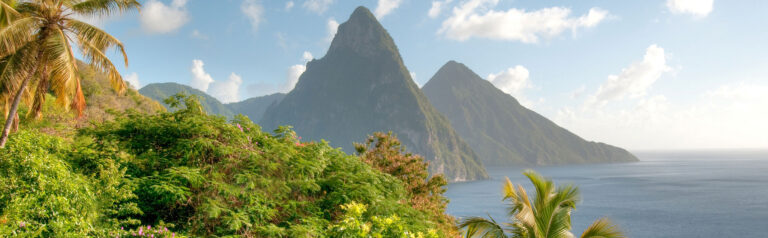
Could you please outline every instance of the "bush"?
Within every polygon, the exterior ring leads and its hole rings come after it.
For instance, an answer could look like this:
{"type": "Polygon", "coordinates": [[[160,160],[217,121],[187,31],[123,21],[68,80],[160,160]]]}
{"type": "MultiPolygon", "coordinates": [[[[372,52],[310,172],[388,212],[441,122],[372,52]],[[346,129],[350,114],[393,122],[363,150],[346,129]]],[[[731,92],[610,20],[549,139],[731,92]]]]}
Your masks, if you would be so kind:
{"type": "Polygon", "coordinates": [[[428,179],[425,164],[416,156],[403,153],[395,137],[378,137],[379,146],[373,146],[370,140],[359,158],[331,147],[325,142],[304,142],[288,127],[282,127],[272,133],[265,132],[245,117],[239,116],[229,123],[222,117],[206,115],[195,98],[177,95],[166,102],[180,110],[151,114],[129,110],[114,119],[79,131],[77,136],[63,139],[27,129],[12,135],[6,148],[0,150],[0,218],[0,236],[59,237],[127,237],[145,236],[168,237],[200,236],[289,237],[430,237],[451,235],[454,229],[451,216],[436,214],[443,211],[446,200],[442,196],[444,181],[439,175],[428,179]],[[405,167],[388,164],[405,162],[405,167]]]}
{"type": "Polygon", "coordinates": [[[392,132],[386,133],[378,132],[368,137],[365,143],[355,144],[356,150],[362,160],[378,170],[398,178],[404,185],[409,205],[427,215],[427,219],[436,223],[442,237],[455,237],[459,235],[453,217],[444,213],[449,199],[443,196],[447,182],[441,173],[430,177],[427,169],[428,165],[421,156],[407,152],[405,148],[392,132]]]}
{"type": "Polygon", "coordinates": [[[345,218],[344,204],[361,204],[367,207],[365,213],[359,215],[360,219],[371,222],[373,218],[399,216],[397,226],[403,231],[427,233],[436,227],[428,214],[410,206],[407,192],[399,179],[374,169],[359,158],[330,147],[326,142],[304,142],[289,128],[283,127],[272,133],[264,132],[245,117],[236,117],[230,124],[222,117],[206,115],[194,98],[178,95],[165,102],[179,109],[173,112],[154,114],[129,113],[97,127],[80,131],[87,149],[82,149],[81,164],[87,164],[91,161],[115,161],[126,172],[125,176],[136,183],[133,192],[137,197],[133,200],[143,213],[119,218],[137,218],[144,224],[156,225],[163,224],[176,231],[196,236],[215,236],[238,235],[249,237],[325,237],[335,222],[345,218]]]}
{"type": "Polygon", "coordinates": [[[344,213],[339,221],[335,224],[329,227],[328,235],[332,237],[374,237],[378,238],[385,237],[425,238],[437,238],[439,234],[432,228],[427,233],[407,231],[401,223],[402,218],[396,215],[391,215],[388,217],[382,217],[374,216],[367,219],[362,215],[368,210],[365,205],[354,202],[342,206],[344,213]]]}
{"type": "Polygon", "coordinates": [[[0,231],[0,236],[27,236],[34,237],[38,236],[53,237],[86,236],[95,234],[98,230],[92,225],[97,223],[99,216],[99,207],[95,197],[95,192],[88,178],[82,175],[72,172],[69,165],[58,156],[67,149],[59,139],[33,132],[21,131],[11,137],[6,148],[0,150],[0,192],[0,231]]]}

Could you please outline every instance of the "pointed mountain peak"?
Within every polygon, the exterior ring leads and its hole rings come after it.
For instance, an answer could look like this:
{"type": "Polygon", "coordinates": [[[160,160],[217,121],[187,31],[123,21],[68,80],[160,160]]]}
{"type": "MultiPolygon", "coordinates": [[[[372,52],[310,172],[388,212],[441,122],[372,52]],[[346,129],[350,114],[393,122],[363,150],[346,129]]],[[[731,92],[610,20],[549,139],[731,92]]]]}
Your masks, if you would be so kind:
{"type": "Polygon", "coordinates": [[[383,52],[387,52],[399,58],[400,56],[392,38],[371,12],[367,8],[360,6],[353,12],[348,20],[340,25],[327,54],[331,55],[342,52],[351,52],[369,57],[373,56],[377,56],[383,52]]]}
{"type": "Polygon", "coordinates": [[[457,62],[453,60],[450,60],[442,66],[438,72],[443,71],[448,71],[445,73],[463,73],[461,74],[473,73],[471,69],[470,69],[465,65],[461,63],[457,62]]]}
{"type": "Polygon", "coordinates": [[[465,65],[454,60],[450,60],[441,67],[436,74],[432,77],[428,83],[435,81],[442,82],[472,82],[478,80],[483,80],[482,78],[465,65]]]}
{"type": "Polygon", "coordinates": [[[369,9],[363,6],[358,6],[353,12],[350,17],[350,21],[370,21],[377,22],[376,18],[369,9]]]}

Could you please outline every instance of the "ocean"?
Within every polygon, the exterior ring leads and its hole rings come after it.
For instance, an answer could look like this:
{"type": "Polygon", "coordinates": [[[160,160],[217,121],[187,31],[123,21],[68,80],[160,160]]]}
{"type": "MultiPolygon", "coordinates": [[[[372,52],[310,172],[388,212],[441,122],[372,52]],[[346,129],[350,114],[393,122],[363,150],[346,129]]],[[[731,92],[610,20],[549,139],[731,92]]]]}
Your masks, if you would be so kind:
{"type": "Polygon", "coordinates": [[[499,222],[507,222],[506,207],[501,200],[502,181],[506,175],[515,184],[523,184],[529,194],[533,194],[533,186],[521,173],[526,169],[532,169],[547,177],[552,178],[556,184],[574,184],[580,188],[582,200],[572,214],[573,233],[578,237],[587,226],[600,217],[607,217],[620,226],[628,237],[768,237],[768,152],[759,151],[710,151],[706,152],[655,152],[635,153],[641,161],[632,163],[555,166],[528,168],[514,167],[488,168],[490,180],[448,184],[446,195],[450,200],[447,210],[449,214],[459,217],[490,215],[499,222]]]}

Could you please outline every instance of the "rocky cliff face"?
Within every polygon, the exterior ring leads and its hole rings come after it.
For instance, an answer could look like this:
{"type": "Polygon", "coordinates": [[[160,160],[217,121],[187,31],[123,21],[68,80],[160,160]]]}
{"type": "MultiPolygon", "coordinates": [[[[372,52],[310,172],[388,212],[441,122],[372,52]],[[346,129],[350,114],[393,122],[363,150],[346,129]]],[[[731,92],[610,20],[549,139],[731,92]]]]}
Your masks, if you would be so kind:
{"type": "Polygon", "coordinates": [[[280,125],[292,125],[299,135],[312,140],[324,139],[348,152],[354,151],[353,142],[363,142],[369,134],[378,131],[394,131],[409,151],[422,155],[430,164],[430,173],[443,173],[451,182],[486,178],[487,174],[472,149],[456,133],[447,119],[433,107],[411,78],[391,37],[370,12],[365,7],[358,7],[346,23],[341,24],[328,52],[323,58],[309,62],[307,68],[294,89],[279,103],[268,109],[260,123],[266,129],[273,129],[280,125]]]}

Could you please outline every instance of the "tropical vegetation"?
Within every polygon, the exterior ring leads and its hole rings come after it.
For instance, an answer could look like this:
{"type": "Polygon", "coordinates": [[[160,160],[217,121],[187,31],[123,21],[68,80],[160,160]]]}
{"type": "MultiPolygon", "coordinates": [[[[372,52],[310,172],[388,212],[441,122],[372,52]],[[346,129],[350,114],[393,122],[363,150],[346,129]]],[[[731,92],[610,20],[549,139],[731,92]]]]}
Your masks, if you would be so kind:
{"type": "Polygon", "coordinates": [[[0,189],[8,192],[0,195],[0,236],[129,236],[143,234],[182,236],[309,237],[445,237],[457,233],[450,217],[444,216],[443,178],[435,177],[429,185],[415,187],[407,184],[415,178],[426,179],[426,163],[409,166],[412,170],[398,173],[373,167],[369,164],[386,164],[375,160],[397,161],[414,156],[402,153],[402,147],[388,143],[386,149],[373,143],[362,154],[366,159],[332,148],[325,141],[315,142],[302,141],[290,128],[284,127],[272,133],[265,132],[245,117],[239,116],[229,122],[223,117],[206,114],[195,97],[177,95],[165,101],[177,109],[172,112],[142,113],[130,109],[111,120],[78,130],[77,134],[69,138],[50,136],[33,129],[25,129],[11,137],[8,147],[0,150],[0,189]],[[427,207],[426,199],[438,202],[427,207]],[[416,192],[416,187],[430,189],[416,192]],[[376,154],[394,151],[399,153],[376,154]]]}
{"type": "MultiPolygon", "coordinates": [[[[574,236],[571,232],[571,213],[580,198],[579,188],[570,185],[556,186],[553,181],[542,176],[532,171],[527,171],[523,173],[531,182],[536,190],[532,200],[522,185],[515,186],[507,177],[503,189],[503,200],[508,201],[508,212],[511,222],[503,225],[498,223],[492,218],[472,217],[464,219],[459,225],[465,232],[465,237],[502,238],[510,237],[519,238],[569,238],[574,236]]],[[[585,238],[619,238],[624,237],[623,233],[607,219],[601,218],[596,221],[584,231],[580,237],[585,238]]]]}
{"type": "Polygon", "coordinates": [[[119,72],[107,56],[107,50],[114,48],[121,53],[127,66],[128,61],[123,44],[117,39],[99,28],[78,19],[78,17],[103,17],[136,9],[141,5],[135,0],[1,0],[0,5],[0,98],[6,120],[0,139],[0,148],[5,146],[10,131],[18,121],[17,110],[23,97],[27,104],[31,105],[29,114],[37,118],[41,117],[42,108],[49,92],[56,95],[57,104],[67,109],[74,109],[80,116],[85,109],[86,104],[78,71],[78,62],[75,58],[73,44],[88,64],[98,71],[107,74],[113,88],[121,93],[126,87],[119,72]]]}

